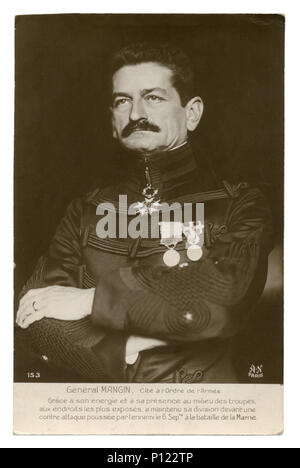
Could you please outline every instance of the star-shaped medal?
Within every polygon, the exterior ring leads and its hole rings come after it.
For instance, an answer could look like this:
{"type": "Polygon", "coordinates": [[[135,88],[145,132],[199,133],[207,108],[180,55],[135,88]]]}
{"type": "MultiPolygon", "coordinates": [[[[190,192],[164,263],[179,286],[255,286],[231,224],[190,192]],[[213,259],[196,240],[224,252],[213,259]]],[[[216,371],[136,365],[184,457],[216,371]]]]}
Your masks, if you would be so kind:
{"type": "Polygon", "coordinates": [[[134,204],[134,209],[136,210],[136,214],[144,215],[153,214],[153,213],[158,211],[160,206],[161,206],[160,201],[161,200],[155,200],[156,194],[157,196],[158,191],[157,189],[153,189],[151,185],[149,184],[143,189],[143,194],[145,198],[143,202],[137,202],[135,206],[134,204]]]}

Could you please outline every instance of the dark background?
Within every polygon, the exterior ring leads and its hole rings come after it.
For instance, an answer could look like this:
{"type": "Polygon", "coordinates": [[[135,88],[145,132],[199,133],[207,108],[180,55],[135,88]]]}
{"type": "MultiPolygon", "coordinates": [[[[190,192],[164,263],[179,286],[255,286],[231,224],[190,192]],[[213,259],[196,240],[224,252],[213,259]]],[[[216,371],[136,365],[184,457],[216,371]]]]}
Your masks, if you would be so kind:
{"type": "Polygon", "coordinates": [[[31,273],[38,258],[46,249],[58,223],[71,199],[82,194],[101,183],[112,181],[121,173],[117,150],[112,141],[109,112],[109,97],[106,74],[111,53],[128,43],[140,41],[171,42],[185,50],[195,65],[198,94],[203,98],[205,106],[204,116],[192,141],[198,158],[204,157],[210,160],[219,176],[232,181],[249,180],[260,184],[269,199],[274,218],[276,248],[271,255],[267,286],[249,330],[237,340],[237,365],[242,380],[246,381],[250,364],[265,365],[265,382],[280,382],[282,375],[282,248],[283,200],[283,120],[284,18],[277,15],[73,15],[20,16],[16,18],[15,181],[15,286],[16,296],[31,273]]]}

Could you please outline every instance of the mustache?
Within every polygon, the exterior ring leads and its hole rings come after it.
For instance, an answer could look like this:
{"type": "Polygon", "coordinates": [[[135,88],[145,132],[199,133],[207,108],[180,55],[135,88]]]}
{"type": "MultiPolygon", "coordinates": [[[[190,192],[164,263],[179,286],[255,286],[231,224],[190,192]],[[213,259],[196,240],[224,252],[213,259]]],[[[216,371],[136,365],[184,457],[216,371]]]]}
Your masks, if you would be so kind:
{"type": "Polygon", "coordinates": [[[139,131],[137,130],[144,131],[150,131],[158,133],[162,130],[158,127],[158,126],[151,122],[146,119],[141,119],[137,121],[130,121],[124,128],[122,132],[122,137],[125,138],[131,135],[134,131],[139,131]]]}

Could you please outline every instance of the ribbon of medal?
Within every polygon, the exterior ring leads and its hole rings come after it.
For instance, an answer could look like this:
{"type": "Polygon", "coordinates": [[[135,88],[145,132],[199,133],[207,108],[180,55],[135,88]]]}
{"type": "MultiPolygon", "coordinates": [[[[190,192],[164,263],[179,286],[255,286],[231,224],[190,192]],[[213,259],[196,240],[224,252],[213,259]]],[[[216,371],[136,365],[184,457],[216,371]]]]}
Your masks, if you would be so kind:
{"type": "Polygon", "coordinates": [[[177,244],[182,241],[183,224],[180,222],[165,222],[163,221],[159,223],[161,234],[161,244],[167,247],[168,250],[163,254],[163,260],[166,265],[170,267],[176,266],[180,261],[180,255],[176,248],[177,244]]]}
{"type": "Polygon", "coordinates": [[[204,226],[199,220],[196,224],[192,221],[187,225],[180,222],[160,222],[161,240],[161,244],[166,246],[168,250],[164,253],[163,260],[166,265],[170,267],[176,266],[180,261],[180,254],[176,249],[177,244],[182,241],[184,235],[188,241],[186,241],[187,257],[192,261],[197,261],[201,259],[203,255],[202,244],[203,246],[203,232],[204,226]]]}
{"type": "Polygon", "coordinates": [[[151,182],[148,165],[145,170],[145,173],[147,184],[142,193],[144,197],[144,202],[137,202],[135,206],[136,214],[145,215],[152,214],[155,212],[157,212],[160,206],[160,200],[155,200],[158,193],[158,189],[154,189],[151,182]]]}
{"type": "Polygon", "coordinates": [[[188,225],[189,226],[183,225],[183,232],[187,239],[186,245],[187,251],[187,257],[192,261],[197,261],[201,259],[203,255],[202,244],[203,246],[203,234],[204,226],[201,221],[197,221],[195,224],[192,220],[188,225]]]}

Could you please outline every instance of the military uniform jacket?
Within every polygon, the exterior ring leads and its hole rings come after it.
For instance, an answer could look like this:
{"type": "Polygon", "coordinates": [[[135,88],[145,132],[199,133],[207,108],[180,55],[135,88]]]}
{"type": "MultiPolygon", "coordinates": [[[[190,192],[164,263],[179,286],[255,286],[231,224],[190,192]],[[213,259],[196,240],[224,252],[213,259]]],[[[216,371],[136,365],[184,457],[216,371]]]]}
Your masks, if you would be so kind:
{"type": "Polygon", "coordinates": [[[232,379],[229,356],[231,339],[246,326],[250,315],[263,290],[266,279],[268,255],[272,247],[270,213],[263,194],[260,190],[245,183],[233,185],[225,181],[217,183],[209,171],[196,164],[191,148],[188,144],[172,152],[156,155],[148,160],[138,159],[131,177],[114,186],[101,188],[71,203],[57,230],[46,255],[40,259],[32,276],[24,287],[22,294],[30,289],[56,285],[96,289],[91,316],[79,321],[63,321],[46,318],[30,326],[28,330],[20,332],[27,340],[34,352],[46,356],[55,366],[72,371],[88,382],[226,382],[232,379]],[[149,169],[152,185],[158,188],[160,201],[187,203],[204,203],[205,222],[203,256],[198,262],[192,262],[187,258],[184,244],[177,244],[182,259],[178,266],[167,268],[161,258],[166,249],[158,239],[100,239],[95,232],[99,217],[96,213],[97,205],[104,202],[118,204],[119,194],[127,194],[129,204],[143,199],[142,191],[145,186],[145,164],[149,169]],[[167,346],[141,352],[136,363],[130,367],[125,363],[125,345],[130,334],[158,338],[168,342],[167,346]]]}

